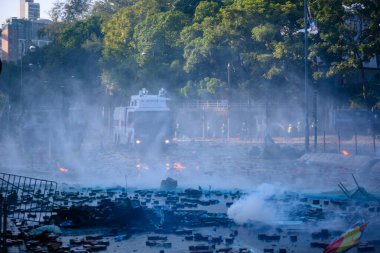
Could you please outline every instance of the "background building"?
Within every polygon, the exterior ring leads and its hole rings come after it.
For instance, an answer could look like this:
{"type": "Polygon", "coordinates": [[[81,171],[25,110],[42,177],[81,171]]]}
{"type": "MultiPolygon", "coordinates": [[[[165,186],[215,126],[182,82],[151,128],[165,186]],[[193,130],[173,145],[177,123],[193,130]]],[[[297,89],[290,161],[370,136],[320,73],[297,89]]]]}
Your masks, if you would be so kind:
{"type": "Polygon", "coordinates": [[[20,0],[20,18],[13,17],[6,20],[6,23],[2,25],[1,40],[2,47],[1,48],[2,59],[5,61],[12,61],[14,62],[20,59],[26,52],[31,45],[42,47],[50,43],[48,38],[39,32],[44,26],[48,25],[52,21],[44,19],[40,19],[40,7],[39,3],[34,3],[34,0],[20,0]]]}
{"type": "Polygon", "coordinates": [[[35,20],[40,18],[40,7],[39,3],[35,3],[28,2],[25,6],[25,17],[26,19],[35,20]]]}
{"type": "Polygon", "coordinates": [[[40,7],[39,3],[34,3],[34,0],[20,0],[20,18],[24,18],[33,20],[41,18],[40,17],[40,7]]]}
{"type": "Polygon", "coordinates": [[[20,60],[21,56],[25,54],[27,49],[32,45],[34,45],[38,47],[42,47],[50,43],[49,39],[45,36],[43,36],[38,32],[45,26],[52,22],[49,20],[41,20],[43,19],[36,20],[20,19],[15,17],[13,18],[7,19],[6,23],[2,25],[2,59],[5,61],[15,61],[20,60]]]}
{"type": "Polygon", "coordinates": [[[2,35],[2,29],[0,29],[0,59],[2,59],[2,38],[1,40],[2,36],[1,33],[2,35]]]}

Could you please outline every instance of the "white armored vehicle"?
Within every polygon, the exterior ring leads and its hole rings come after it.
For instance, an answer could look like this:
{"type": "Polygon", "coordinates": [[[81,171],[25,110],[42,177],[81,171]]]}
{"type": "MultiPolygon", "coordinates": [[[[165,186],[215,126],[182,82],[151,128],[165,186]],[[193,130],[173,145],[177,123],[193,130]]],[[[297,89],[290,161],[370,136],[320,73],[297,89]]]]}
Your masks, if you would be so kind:
{"type": "Polygon", "coordinates": [[[145,89],[140,90],[138,95],[132,95],[130,102],[128,107],[116,107],[114,111],[113,120],[113,125],[115,142],[119,144],[124,144],[145,147],[150,147],[162,145],[168,145],[171,143],[173,136],[172,114],[168,104],[169,99],[164,89],[160,89],[158,95],[149,95],[147,90],[145,89]]]}

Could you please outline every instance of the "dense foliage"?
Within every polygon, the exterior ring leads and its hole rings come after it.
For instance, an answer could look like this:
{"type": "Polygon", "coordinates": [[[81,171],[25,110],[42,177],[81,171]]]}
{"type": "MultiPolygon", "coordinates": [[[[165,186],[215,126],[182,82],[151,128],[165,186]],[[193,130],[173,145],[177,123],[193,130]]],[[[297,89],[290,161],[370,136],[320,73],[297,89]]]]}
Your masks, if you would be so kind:
{"type": "MultiPolygon", "coordinates": [[[[29,87],[30,101],[38,100],[38,95],[47,94],[52,103],[60,96],[79,97],[95,102],[98,95],[106,93],[122,100],[144,86],[155,93],[160,87],[165,87],[173,94],[194,99],[203,98],[212,99],[287,100],[292,99],[301,103],[303,96],[304,74],[304,33],[299,30],[303,28],[303,0],[144,0],[98,0],[89,8],[90,1],[86,0],[58,1],[50,13],[55,22],[44,30],[54,41],[48,46],[29,53],[23,58],[25,86],[29,87]]],[[[310,0],[309,5],[319,29],[319,34],[309,34],[309,49],[308,62],[310,70],[310,83],[323,92],[346,95],[342,102],[352,102],[375,106],[380,96],[378,71],[367,72],[362,65],[380,51],[380,2],[376,0],[310,0]]],[[[19,97],[19,67],[6,63],[1,80],[1,90],[15,100],[19,97]],[[8,69],[14,74],[6,74],[8,69]]]]}

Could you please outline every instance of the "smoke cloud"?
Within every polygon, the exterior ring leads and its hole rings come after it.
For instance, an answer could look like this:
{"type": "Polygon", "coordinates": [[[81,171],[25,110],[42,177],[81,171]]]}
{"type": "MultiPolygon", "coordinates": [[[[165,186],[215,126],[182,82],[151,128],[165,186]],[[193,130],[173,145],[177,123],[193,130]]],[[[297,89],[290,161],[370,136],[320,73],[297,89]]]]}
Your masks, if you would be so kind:
{"type": "Polygon", "coordinates": [[[272,203],[267,201],[268,198],[280,193],[284,192],[277,186],[269,184],[262,184],[257,187],[257,191],[249,194],[248,196],[244,197],[236,202],[229,208],[227,212],[228,216],[232,219],[237,223],[241,224],[258,221],[264,223],[271,225],[275,224],[278,219],[278,212],[276,206],[272,203]]]}

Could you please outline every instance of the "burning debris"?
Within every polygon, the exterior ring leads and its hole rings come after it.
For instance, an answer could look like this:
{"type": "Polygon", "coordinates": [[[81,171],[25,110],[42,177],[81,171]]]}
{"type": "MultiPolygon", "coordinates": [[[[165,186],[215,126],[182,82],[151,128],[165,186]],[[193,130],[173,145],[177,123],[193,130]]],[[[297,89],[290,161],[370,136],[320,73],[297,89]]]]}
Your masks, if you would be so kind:
{"type": "Polygon", "coordinates": [[[342,149],[341,148],[340,153],[345,156],[350,156],[350,155],[349,151],[345,150],[346,149],[342,149]]]}
{"type": "Polygon", "coordinates": [[[173,169],[177,171],[180,171],[186,169],[186,168],[183,164],[179,162],[175,162],[173,165],[173,169]]]}
{"type": "Polygon", "coordinates": [[[60,166],[59,171],[63,173],[67,173],[69,170],[67,168],[61,167],[60,166]]]}

